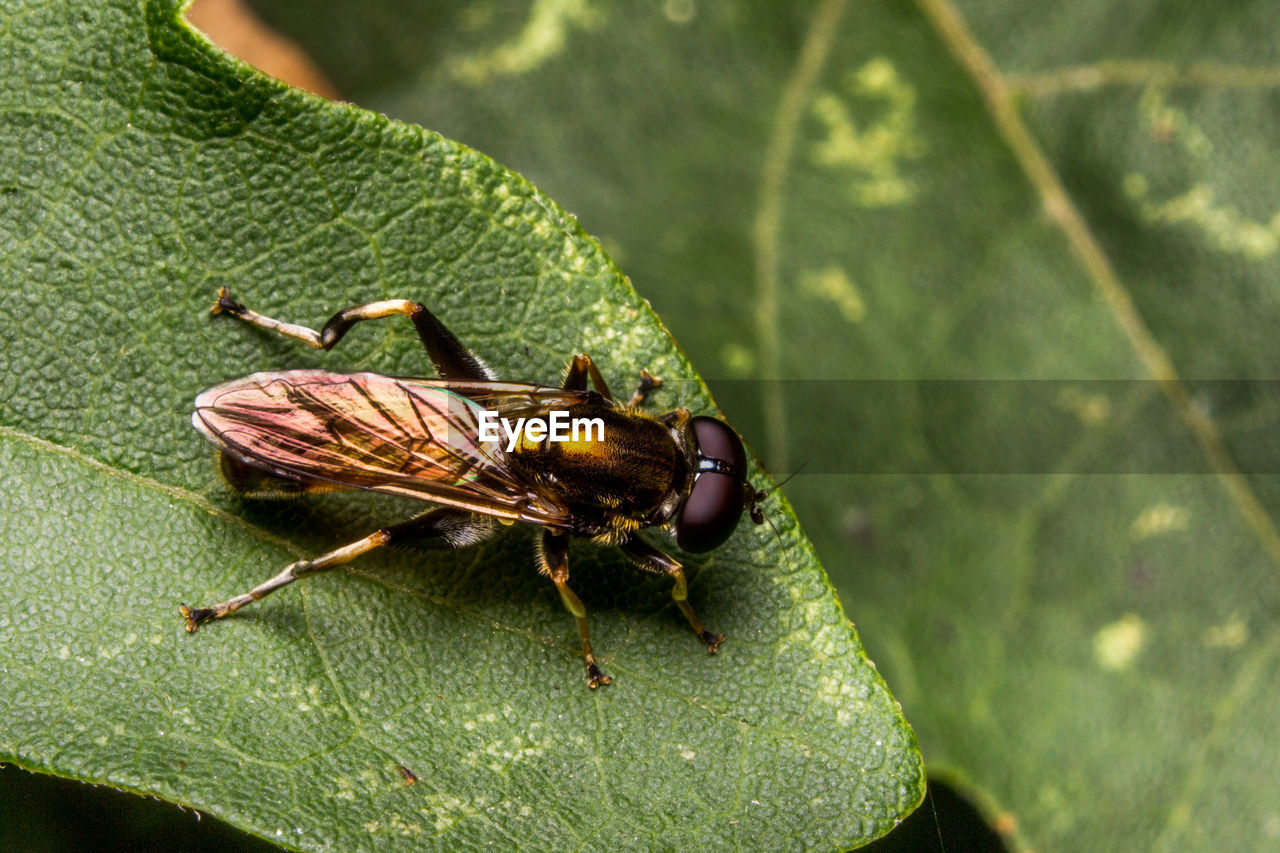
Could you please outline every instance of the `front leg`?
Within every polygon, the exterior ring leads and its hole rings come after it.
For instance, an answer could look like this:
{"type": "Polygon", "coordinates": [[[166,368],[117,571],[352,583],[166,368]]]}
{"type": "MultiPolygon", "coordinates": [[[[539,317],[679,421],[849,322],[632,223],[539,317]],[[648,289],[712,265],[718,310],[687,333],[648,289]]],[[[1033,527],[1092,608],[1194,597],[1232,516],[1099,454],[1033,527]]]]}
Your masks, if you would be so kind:
{"type": "Polygon", "coordinates": [[[566,372],[562,387],[566,390],[582,391],[586,389],[588,376],[597,392],[607,400],[614,400],[602,375],[588,354],[579,354],[574,356],[566,372]]]}
{"type": "MultiPolygon", "coordinates": [[[[573,359],[567,369],[562,389],[584,391],[589,377],[597,392],[607,400],[614,400],[602,375],[588,354],[577,354],[573,359]]],[[[633,408],[642,404],[651,391],[662,384],[661,378],[654,376],[646,369],[641,369],[641,377],[636,390],[626,404],[627,408],[633,408]]]]}
{"type": "Polygon", "coordinates": [[[627,408],[633,408],[641,406],[651,391],[662,385],[662,379],[652,374],[646,369],[641,369],[641,378],[635,391],[627,404],[627,408]]]}
{"type": "Polygon", "coordinates": [[[224,286],[218,293],[210,314],[229,314],[258,327],[273,331],[317,349],[328,350],[333,348],[353,325],[362,321],[384,318],[399,314],[407,316],[414,324],[420,339],[441,378],[476,381],[490,381],[496,378],[491,369],[477,356],[470,352],[424,305],[408,300],[385,300],[347,308],[332,316],[320,331],[299,325],[280,321],[255,312],[233,298],[224,286]]]}
{"type": "Polygon", "coordinates": [[[611,683],[611,678],[603,673],[597,664],[591,645],[585,607],[577,596],[568,586],[568,535],[545,530],[539,542],[539,567],[541,572],[550,577],[555,584],[565,607],[575,618],[582,646],[587,674],[588,686],[593,689],[611,683]]]}

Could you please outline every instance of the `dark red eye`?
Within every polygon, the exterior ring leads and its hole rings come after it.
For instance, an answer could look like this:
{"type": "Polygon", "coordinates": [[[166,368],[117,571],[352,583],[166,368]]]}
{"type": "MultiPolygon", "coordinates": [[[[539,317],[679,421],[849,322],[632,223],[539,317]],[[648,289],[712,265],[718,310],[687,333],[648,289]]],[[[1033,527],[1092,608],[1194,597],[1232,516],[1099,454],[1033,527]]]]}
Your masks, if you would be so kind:
{"type": "Polygon", "coordinates": [[[745,453],[740,440],[731,428],[715,418],[701,416],[690,419],[690,427],[698,445],[697,459],[699,467],[691,492],[679,512],[675,526],[677,543],[683,550],[696,553],[712,550],[727,540],[735,530],[745,504],[744,486],[746,466],[745,453]]]}

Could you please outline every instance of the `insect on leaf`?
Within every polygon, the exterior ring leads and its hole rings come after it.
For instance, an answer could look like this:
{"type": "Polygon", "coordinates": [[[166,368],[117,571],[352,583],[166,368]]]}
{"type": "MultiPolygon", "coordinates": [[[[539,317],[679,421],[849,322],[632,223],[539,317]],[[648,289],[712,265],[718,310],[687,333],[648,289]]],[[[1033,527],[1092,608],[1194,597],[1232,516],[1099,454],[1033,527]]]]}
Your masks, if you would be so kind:
{"type": "Polygon", "coordinates": [[[744,522],[726,546],[687,560],[691,602],[729,641],[709,657],[670,602],[670,585],[603,549],[578,548],[571,570],[614,683],[606,692],[582,689],[577,640],[553,589],[531,569],[532,536],[519,524],[468,553],[383,553],[297,585],[192,638],[183,631],[176,604],[241,589],[278,568],[414,514],[421,504],[354,492],[309,496],[298,503],[241,501],[220,482],[208,446],[190,425],[191,401],[204,387],[258,371],[306,368],[430,376],[427,359],[407,323],[364,324],[330,354],[207,317],[209,294],[226,284],[274,315],[317,324],[340,307],[399,296],[423,301],[505,379],[553,384],[572,353],[590,352],[619,389],[647,368],[668,380],[654,401],[713,415],[714,404],[690,364],[616,266],[572,218],[520,177],[480,154],[419,128],[292,91],[223,55],[181,21],[177,2],[9,2],[0,36],[0,222],[4,391],[0,398],[0,513],[5,559],[0,562],[0,760],[195,807],[278,843],[302,849],[613,848],[619,843],[653,847],[845,848],[886,831],[919,801],[924,777],[914,736],[870,662],[782,494],[769,497],[769,527],[744,522]]]}

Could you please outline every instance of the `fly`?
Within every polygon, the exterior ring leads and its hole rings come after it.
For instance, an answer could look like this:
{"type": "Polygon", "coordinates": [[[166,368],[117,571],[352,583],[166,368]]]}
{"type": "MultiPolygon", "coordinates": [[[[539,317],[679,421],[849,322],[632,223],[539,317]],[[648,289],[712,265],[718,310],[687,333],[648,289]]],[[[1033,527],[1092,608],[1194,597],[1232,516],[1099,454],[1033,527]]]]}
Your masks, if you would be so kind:
{"type": "Polygon", "coordinates": [[[537,568],[555,584],[565,608],[576,618],[590,688],[610,683],[593,654],[584,604],[569,586],[569,542],[574,536],[617,547],[641,568],[672,578],[672,597],[709,652],[715,653],[725,637],[704,628],[688,601],[682,564],[637,535],[642,528],[665,527],[686,552],[708,552],[729,539],[745,509],[756,524],[764,522],[759,503],[767,494],[749,484],[742,441],[724,421],[678,409],[655,416],[640,407],[661,380],[642,369],[638,387],[626,403],[615,400],[589,355],[574,355],[560,388],[502,381],[421,304],[406,300],[385,300],[349,308],[335,314],[320,331],[272,319],[246,308],[222,288],[210,313],[228,315],[327,351],[357,322],[403,314],[412,321],[440,379],[394,378],[372,373],[342,373],[309,369],[257,373],[212,387],[196,397],[193,425],[221,450],[221,469],[230,486],[247,497],[274,497],[356,487],[435,503],[435,508],[312,559],[297,561],[247,592],[208,608],[180,607],[188,631],[233,612],[304,576],[326,571],[386,545],[418,544],[462,548],[488,539],[502,523],[526,522],[543,528],[537,544],[537,568]],[[579,421],[602,428],[556,435],[553,424],[579,421]],[[503,431],[483,428],[498,422],[522,424],[522,432],[509,441],[503,431]]]}

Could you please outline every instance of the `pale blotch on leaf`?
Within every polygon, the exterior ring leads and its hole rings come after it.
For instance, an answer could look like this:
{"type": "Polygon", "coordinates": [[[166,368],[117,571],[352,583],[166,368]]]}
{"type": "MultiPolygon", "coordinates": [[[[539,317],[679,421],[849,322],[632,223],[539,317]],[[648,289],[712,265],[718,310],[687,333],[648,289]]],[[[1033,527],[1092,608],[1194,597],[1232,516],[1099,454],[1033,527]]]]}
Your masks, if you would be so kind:
{"type": "Polygon", "coordinates": [[[1074,414],[1084,426],[1093,427],[1100,425],[1109,418],[1111,411],[1111,401],[1105,395],[1097,393],[1088,393],[1076,387],[1069,387],[1063,389],[1059,394],[1056,402],[1059,407],[1074,414]]]}
{"type": "Polygon", "coordinates": [[[1050,820],[1056,832],[1061,833],[1069,831],[1073,825],[1077,811],[1074,805],[1074,799],[1070,803],[1059,787],[1046,780],[1041,784],[1036,797],[1036,805],[1040,813],[1050,816],[1050,820]]]}
{"type": "Polygon", "coordinates": [[[735,342],[729,342],[722,346],[720,352],[720,358],[726,369],[731,373],[737,376],[747,376],[754,370],[756,365],[754,353],[746,347],[735,342]]]}
{"type": "MultiPolygon", "coordinates": [[[[605,296],[590,306],[589,316],[604,318],[613,318],[612,322],[579,328],[575,333],[574,352],[595,352],[600,361],[599,367],[603,370],[611,386],[616,381],[625,387],[633,383],[640,368],[647,368],[659,376],[665,371],[675,366],[660,361],[642,364],[618,361],[611,353],[644,351],[646,333],[643,326],[635,322],[640,314],[633,309],[620,309],[605,296]]],[[[570,356],[565,354],[566,361],[570,356]]]]}
{"type": "Polygon", "coordinates": [[[849,682],[842,678],[823,676],[816,686],[815,697],[835,709],[837,725],[851,726],[859,716],[859,712],[870,695],[870,690],[865,684],[849,682]]]}
{"type": "Polygon", "coordinates": [[[467,763],[475,765],[482,764],[494,772],[505,772],[508,766],[521,760],[540,757],[546,753],[548,748],[553,746],[549,739],[537,742],[517,734],[508,739],[499,739],[484,745],[479,753],[473,753],[467,756],[467,763]]]}
{"type": "Polygon", "coordinates": [[[390,818],[389,823],[392,830],[397,833],[404,836],[415,836],[423,834],[423,829],[421,825],[416,822],[407,821],[401,816],[397,814],[393,814],[390,818]]]}
{"type": "Polygon", "coordinates": [[[871,60],[859,69],[846,75],[843,88],[851,97],[848,101],[838,93],[820,92],[813,99],[812,112],[825,128],[826,138],[811,146],[812,161],[819,167],[841,171],[852,175],[851,198],[859,206],[874,207],[905,204],[918,193],[914,182],[901,174],[901,162],[922,157],[926,147],[915,126],[916,93],[914,88],[902,80],[891,62],[882,57],[871,60]]]}
{"type": "Polygon", "coordinates": [[[836,306],[844,319],[851,323],[858,323],[865,319],[866,307],[860,293],[843,269],[835,266],[829,266],[820,271],[808,272],[801,276],[800,283],[803,292],[830,302],[836,306]]]}
{"type": "Polygon", "coordinates": [[[571,25],[584,30],[591,30],[603,23],[604,15],[586,0],[534,0],[527,22],[518,34],[508,42],[476,55],[458,58],[450,62],[450,69],[454,77],[465,83],[477,86],[489,82],[493,77],[528,73],[563,51],[571,25]]]}
{"type": "Polygon", "coordinates": [[[1148,182],[1144,175],[1134,173],[1125,177],[1123,184],[1124,193],[1137,205],[1140,216],[1145,223],[1159,225],[1190,225],[1200,230],[1214,248],[1226,253],[1239,255],[1251,260],[1262,260],[1273,256],[1280,247],[1280,210],[1273,214],[1265,223],[1251,220],[1232,205],[1216,205],[1214,189],[1206,184],[1197,184],[1181,195],[1159,202],[1150,201],[1148,182]]]}
{"type": "Polygon", "coordinates": [[[690,23],[695,18],[696,8],[693,0],[665,0],[663,7],[663,13],[667,20],[673,23],[682,25],[690,23]]]}
{"type": "MultiPolygon", "coordinates": [[[[426,806],[420,811],[426,816],[433,820],[435,830],[439,834],[451,828],[460,820],[477,817],[481,814],[480,808],[453,795],[445,793],[439,793],[426,796],[426,806]]],[[[481,808],[487,804],[483,798],[479,798],[478,803],[481,808]]]]}
{"type": "Polygon", "coordinates": [[[1234,649],[1242,647],[1248,641],[1249,635],[1247,623],[1239,614],[1232,614],[1223,624],[1206,628],[1202,635],[1202,643],[1209,648],[1217,648],[1234,649]]]}
{"type": "Polygon", "coordinates": [[[1139,117],[1143,126],[1157,141],[1176,143],[1189,154],[1198,158],[1205,158],[1213,152],[1212,140],[1188,117],[1185,111],[1169,105],[1166,100],[1167,92],[1157,87],[1150,87],[1145,90],[1138,106],[1139,117]]]}
{"type": "Polygon", "coordinates": [[[1130,536],[1133,540],[1138,541],[1162,534],[1187,530],[1190,523],[1190,512],[1186,508],[1164,503],[1158,503],[1144,509],[1130,526],[1130,536]]]}
{"type": "Polygon", "coordinates": [[[1116,671],[1128,668],[1146,642],[1147,628],[1142,619],[1135,614],[1126,614],[1124,617],[1099,629],[1094,636],[1093,647],[1096,662],[1104,669],[1116,671]]]}
{"type": "Polygon", "coordinates": [[[478,724],[492,724],[497,722],[497,715],[492,712],[486,712],[478,715],[475,720],[464,720],[462,724],[463,728],[468,731],[475,731],[478,724]]]}

